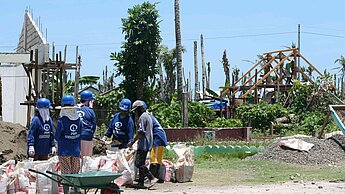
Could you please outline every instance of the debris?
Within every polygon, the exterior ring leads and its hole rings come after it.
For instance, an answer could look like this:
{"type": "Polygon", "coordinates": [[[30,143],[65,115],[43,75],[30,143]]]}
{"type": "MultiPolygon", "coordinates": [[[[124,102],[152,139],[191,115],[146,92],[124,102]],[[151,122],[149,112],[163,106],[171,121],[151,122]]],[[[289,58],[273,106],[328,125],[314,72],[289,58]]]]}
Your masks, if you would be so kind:
{"type": "Polygon", "coordinates": [[[293,164],[312,165],[321,165],[336,164],[345,160],[345,135],[335,135],[328,139],[318,139],[314,137],[294,136],[293,138],[301,139],[307,142],[315,145],[307,152],[296,150],[290,149],[280,146],[280,141],[284,139],[282,139],[269,145],[264,151],[252,156],[245,158],[248,160],[262,160],[260,159],[269,160],[274,160],[293,164]]]}
{"type": "Polygon", "coordinates": [[[314,145],[314,144],[306,142],[301,139],[289,139],[287,140],[283,140],[279,142],[280,147],[281,146],[285,146],[285,147],[293,149],[302,151],[306,151],[308,152],[314,145]]]}

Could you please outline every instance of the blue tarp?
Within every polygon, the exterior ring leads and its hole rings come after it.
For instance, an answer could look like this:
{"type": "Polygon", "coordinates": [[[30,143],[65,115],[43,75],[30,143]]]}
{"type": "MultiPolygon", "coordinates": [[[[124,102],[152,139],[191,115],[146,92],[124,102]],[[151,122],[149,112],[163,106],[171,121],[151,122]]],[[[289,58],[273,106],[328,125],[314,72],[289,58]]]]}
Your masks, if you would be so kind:
{"type": "MultiPolygon", "coordinates": [[[[205,105],[210,107],[215,110],[220,110],[220,101],[216,101],[211,103],[205,104],[205,105]]],[[[222,102],[222,110],[225,110],[226,106],[226,102],[222,102]]]]}

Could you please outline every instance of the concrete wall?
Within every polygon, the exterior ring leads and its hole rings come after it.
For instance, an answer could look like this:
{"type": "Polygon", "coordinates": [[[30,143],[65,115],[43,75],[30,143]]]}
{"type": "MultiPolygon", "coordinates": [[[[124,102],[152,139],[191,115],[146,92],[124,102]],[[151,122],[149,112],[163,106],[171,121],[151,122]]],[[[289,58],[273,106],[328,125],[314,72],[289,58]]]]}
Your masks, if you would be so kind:
{"type": "Polygon", "coordinates": [[[2,119],[7,122],[18,123],[26,127],[27,117],[27,106],[21,105],[19,104],[27,100],[25,97],[28,90],[28,79],[22,65],[5,65],[1,64],[0,67],[0,76],[2,83],[2,119]]]}

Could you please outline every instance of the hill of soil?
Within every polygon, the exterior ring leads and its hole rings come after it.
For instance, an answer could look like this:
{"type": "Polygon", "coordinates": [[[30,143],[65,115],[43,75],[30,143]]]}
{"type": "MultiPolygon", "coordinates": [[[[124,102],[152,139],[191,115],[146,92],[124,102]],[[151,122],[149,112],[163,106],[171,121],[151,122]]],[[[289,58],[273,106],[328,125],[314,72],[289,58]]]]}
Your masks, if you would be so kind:
{"type": "Polygon", "coordinates": [[[19,124],[16,124],[0,121],[0,164],[12,159],[17,160],[22,160],[26,158],[27,140],[27,129],[19,124]]]}
{"type": "MultiPolygon", "coordinates": [[[[314,145],[309,151],[309,152],[290,149],[280,145],[278,140],[274,143],[270,144],[264,151],[253,156],[246,158],[251,160],[260,159],[273,160],[280,161],[288,163],[296,164],[309,165],[323,165],[334,164],[345,161],[345,136],[339,134],[331,137],[327,139],[318,139],[314,137],[301,137],[302,140],[309,143],[313,143],[314,145]]],[[[300,138],[298,137],[292,137],[295,138],[300,138]]]]}

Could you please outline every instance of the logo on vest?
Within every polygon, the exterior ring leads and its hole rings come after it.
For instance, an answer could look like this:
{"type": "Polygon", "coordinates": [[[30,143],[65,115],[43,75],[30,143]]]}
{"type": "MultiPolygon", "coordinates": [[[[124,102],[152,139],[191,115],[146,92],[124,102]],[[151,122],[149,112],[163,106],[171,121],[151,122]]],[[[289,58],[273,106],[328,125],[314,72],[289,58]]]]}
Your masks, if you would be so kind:
{"type": "Polygon", "coordinates": [[[45,132],[46,130],[47,132],[50,131],[50,125],[48,124],[44,124],[43,128],[45,132]]]}
{"type": "Polygon", "coordinates": [[[72,132],[76,132],[78,128],[79,127],[75,124],[72,124],[70,127],[70,131],[72,132]]]}
{"type": "Polygon", "coordinates": [[[81,111],[77,111],[77,113],[81,119],[82,120],[84,119],[82,118],[86,115],[85,114],[84,112],[80,110],[81,111]]]}

